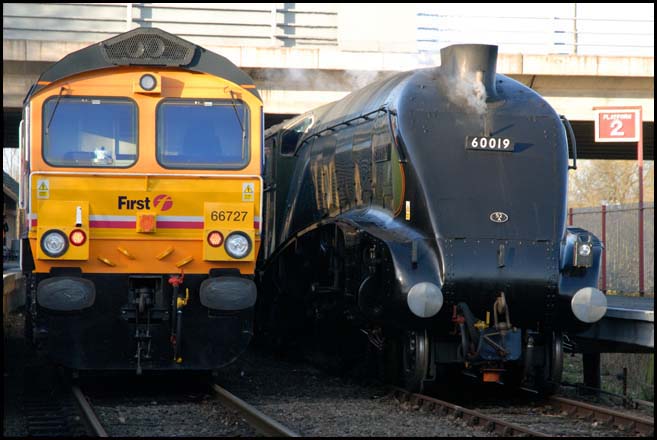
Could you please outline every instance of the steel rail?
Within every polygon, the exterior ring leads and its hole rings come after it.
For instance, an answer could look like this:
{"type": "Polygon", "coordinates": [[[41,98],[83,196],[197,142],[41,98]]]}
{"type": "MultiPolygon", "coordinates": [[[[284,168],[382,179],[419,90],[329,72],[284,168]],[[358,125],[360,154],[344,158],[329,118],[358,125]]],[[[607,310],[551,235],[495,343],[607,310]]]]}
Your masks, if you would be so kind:
{"type": "Polygon", "coordinates": [[[243,418],[252,426],[261,433],[266,436],[300,437],[300,435],[289,429],[252,406],[237,397],[217,384],[213,384],[212,387],[222,402],[228,406],[238,411],[243,418]]]}
{"type": "Polygon", "coordinates": [[[621,431],[628,432],[633,431],[650,437],[654,436],[654,420],[643,418],[602,407],[561,397],[552,396],[548,399],[548,403],[560,410],[566,412],[569,416],[576,417],[587,418],[599,421],[604,424],[618,427],[621,431]]]}
{"type": "Polygon", "coordinates": [[[451,414],[458,418],[466,420],[470,426],[481,428],[488,432],[494,432],[499,435],[506,436],[521,436],[548,437],[548,435],[496,418],[486,414],[466,408],[444,401],[420,394],[411,393],[403,389],[392,387],[394,397],[401,397],[416,404],[424,406],[442,416],[451,414]]]}
{"type": "Polygon", "coordinates": [[[78,386],[72,386],[72,392],[75,398],[77,404],[84,416],[85,422],[94,435],[98,437],[109,437],[93,409],[93,408],[78,386]]]}

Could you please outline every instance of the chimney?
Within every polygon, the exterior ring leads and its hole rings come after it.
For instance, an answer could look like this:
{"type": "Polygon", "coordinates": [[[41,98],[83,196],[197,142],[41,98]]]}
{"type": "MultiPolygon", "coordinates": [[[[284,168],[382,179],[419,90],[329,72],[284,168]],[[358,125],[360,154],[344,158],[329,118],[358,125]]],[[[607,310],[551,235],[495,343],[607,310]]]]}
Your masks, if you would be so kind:
{"type": "Polygon", "coordinates": [[[455,79],[461,79],[474,78],[478,81],[482,81],[487,94],[488,100],[494,100],[497,96],[495,85],[497,55],[498,47],[493,45],[469,44],[457,44],[441,49],[441,68],[445,74],[455,79]]]}

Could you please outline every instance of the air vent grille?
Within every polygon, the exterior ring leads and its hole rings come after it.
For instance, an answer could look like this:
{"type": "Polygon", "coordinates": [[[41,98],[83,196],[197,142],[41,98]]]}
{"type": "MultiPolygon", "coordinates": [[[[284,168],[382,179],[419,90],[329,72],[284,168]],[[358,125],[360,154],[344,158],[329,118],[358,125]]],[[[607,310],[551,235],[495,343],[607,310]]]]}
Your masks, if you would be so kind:
{"type": "Polygon", "coordinates": [[[121,36],[106,40],[102,43],[103,53],[108,62],[118,65],[150,65],[183,66],[188,65],[192,60],[194,53],[195,46],[185,41],[157,29],[144,29],[140,28],[121,36]]]}

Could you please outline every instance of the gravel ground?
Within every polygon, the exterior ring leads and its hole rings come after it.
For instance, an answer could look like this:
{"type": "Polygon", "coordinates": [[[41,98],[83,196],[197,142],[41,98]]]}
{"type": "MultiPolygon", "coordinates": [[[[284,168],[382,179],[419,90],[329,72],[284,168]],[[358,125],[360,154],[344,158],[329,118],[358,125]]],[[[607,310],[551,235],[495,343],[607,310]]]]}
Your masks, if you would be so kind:
{"type": "MultiPolygon", "coordinates": [[[[219,372],[216,382],[238,396],[301,435],[311,437],[343,436],[424,437],[430,436],[451,437],[492,436],[482,431],[470,427],[460,420],[426,413],[409,403],[401,403],[389,396],[382,384],[363,384],[352,379],[333,376],[307,363],[276,357],[254,346],[231,366],[219,372]]],[[[96,378],[91,384],[92,403],[110,435],[124,437],[191,437],[256,436],[256,432],[231,410],[224,407],[216,400],[204,382],[169,374],[166,378],[148,377],[124,379],[96,378]]],[[[21,410],[23,398],[23,373],[26,355],[23,339],[23,316],[15,313],[4,320],[4,382],[3,437],[26,437],[25,420],[21,410]]],[[[557,436],[565,434],[601,437],[613,434],[593,423],[568,421],[560,414],[550,413],[545,409],[520,406],[502,411],[515,422],[557,436]]],[[[463,406],[474,408],[479,405],[468,405],[464,401],[463,406]]]]}
{"type": "Polygon", "coordinates": [[[246,436],[251,437],[257,434],[253,429],[209,395],[208,398],[196,403],[167,403],[163,404],[157,401],[147,402],[139,402],[125,403],[113,404],[93,398],[95,411],[111,437],[233,437],[246,436]]]}
{"type": "MultiPolygon", "coordinates": [[[[348,380],[331,376],[311,366],[274,358],[252,348],[238,361],[220,373],[217,383],[303,436],[484,436],[483,432],[467,427],[457,421],[421,412],[407,404],[400,404],[387,396],[382,386],[359,386],[348,380]]],[[[90,394],[97,413],[111,436],[149,437],[156,436],[214,437],[219,436],[255,436],[255,432],[232,411],[222,406],[207,390],[194,390],[183,398],[171,398],[179,392],[161,385],[159,393],[149,395],[135,386],[133,390],[134,399],[112,380],[100,378],[95,381],[98,388],[123,390],[121,398],[90,394]]],[[[4,321],[4,384],[3,437],[27,437],[22,409],[23,371],[24,363],[23,316],[17,313],[4,321]]]]}
{"type": "MultiPolygon", "coordinates": [[[[331,376],[307,364],[278,359],[253,348],[228,369],[220,371],[215,381],[236,395],[303,436],[323,437],[328,436],[481,436],[485,434],[448,418],[438,419],[435,415],[423,413],[407,403],[401,404],[387,395],[382,386],[360,386],[349,380],[331,376]]],[[[183,436],[187,437],[250,436],[258,435],[237,414],[226,408],[209,392],[207,383],[200,379],[168,373],[160,376],[95,379],[93,384],[86,378],[82,387],[88,395],[110,436],[183,436]]]]}
{"type": "Polygon", "coordinates": [[[380,385],[365,386],[357,384],[346,378],[333,377],[312,366],[283,359],[277,359],[254,348],[227,369],[220,372],[217,383],[301,435],[306,437],[351,436],[414,437],[488,436],[488,434],[470,427],[458,420],[447,418],[439,418],[433,414],[426,413],[407,403],[401,404],[387,395],[386,390],[380,385]]]}

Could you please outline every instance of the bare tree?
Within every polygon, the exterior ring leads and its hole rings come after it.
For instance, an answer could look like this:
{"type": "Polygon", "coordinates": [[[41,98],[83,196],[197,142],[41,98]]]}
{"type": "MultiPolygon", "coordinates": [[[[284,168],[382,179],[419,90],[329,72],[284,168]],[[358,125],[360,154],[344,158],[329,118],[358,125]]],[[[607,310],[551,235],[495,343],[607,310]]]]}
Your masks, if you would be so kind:
{"type": "MultiPolygon", "coordinates": [[[[569,173],[569,188],[568,199],[570,207],[591,207],[603,204],[618,204],[637,203],[639,198],[638,177],[638,166],[636,161],[624,160],[583,160],[578,162],[578,169],[569,173]]],[[[645,161],[643,170],[644,178],[644,201],[654,201],[654,161],[645,161]]]]}
{"type": "Polygon", "coordinates": [[[3,148],[3,170],[13,178],[17,181],[19,181],[20,173],[20,153],[19,149],[15,148],[3,148]]]}

